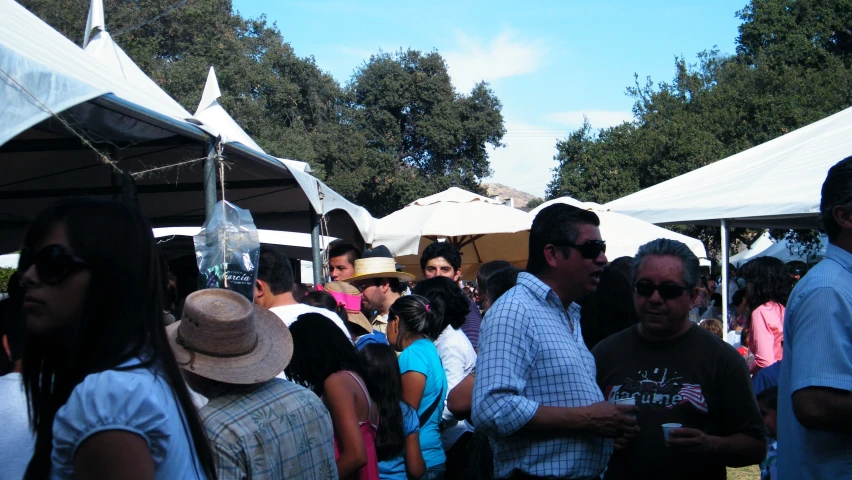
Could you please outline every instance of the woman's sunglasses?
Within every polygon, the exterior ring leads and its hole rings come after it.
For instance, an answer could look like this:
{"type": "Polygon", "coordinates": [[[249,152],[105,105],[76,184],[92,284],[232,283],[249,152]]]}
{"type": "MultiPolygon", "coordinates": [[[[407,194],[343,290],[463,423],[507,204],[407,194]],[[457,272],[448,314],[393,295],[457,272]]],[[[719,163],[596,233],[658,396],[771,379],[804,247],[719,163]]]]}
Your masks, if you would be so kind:
{"type": "Polygon", "coordinates": [[[73,255],[66,247],[57,244],[53,244],[43,247],[39,252],[34,252],[29,249],[23,249],[20,256],[18,270],[23,273],[27,271],[30,267],[34,265],[38,276],[41,282],[50,285],[55,285],[60,283],[72,273],[84,267],[87,263],[82,259],[73,255]]]}
{"type": "Polygon", "coordinates": [[[602,240],[590,240],[580,244],[561,244],[560,247],[569,247],[578,249],[582,257],[583,258],[592,260],[598,258],[599,255],[606,252],[606,243],[602,240]]]}
{"type": "Polygon", "coordinates": [[[673,299],[678,298],[690,289],[687,287],[675,284],[667,284],[657,285],[649,281],[639,281],[634,284],[634,286],[636,293],[644,297],[651,297],[655,291],[659,292],[661,298],[666,299],[673,299]]]}

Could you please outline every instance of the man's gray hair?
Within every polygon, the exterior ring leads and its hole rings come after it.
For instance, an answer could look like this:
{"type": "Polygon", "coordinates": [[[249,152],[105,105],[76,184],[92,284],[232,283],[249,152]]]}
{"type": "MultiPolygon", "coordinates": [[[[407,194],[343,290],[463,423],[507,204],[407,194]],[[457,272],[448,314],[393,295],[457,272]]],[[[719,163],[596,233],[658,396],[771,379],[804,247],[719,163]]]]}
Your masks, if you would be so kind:
{"type": "Polygon", "coordinates": [[[634,258],[632,265],[632,272],[634,283],[636,280],[638,270],[644,258],[651,255],[662,256],[672,256],[681,259],[683,265],[684,275],[683,279],[684,285],[690,288],[694,288],[698,285],[700,272],[699,261],[695,254],[683,243],[675,240],[659,238],[641,246],[634,258]]]}

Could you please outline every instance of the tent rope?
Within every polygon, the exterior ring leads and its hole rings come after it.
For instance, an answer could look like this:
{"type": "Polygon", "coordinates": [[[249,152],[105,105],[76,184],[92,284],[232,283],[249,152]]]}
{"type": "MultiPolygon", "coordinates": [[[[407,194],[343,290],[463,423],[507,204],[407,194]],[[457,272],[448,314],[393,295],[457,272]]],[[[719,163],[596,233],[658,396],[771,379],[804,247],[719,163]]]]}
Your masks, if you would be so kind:
{"type": "Polygon", "coordinates": [[[117,165],[116,163],[97,149],[67,121],[54,112],[31,92],[7,72],[1,69],[0,72],[21,91],[30,98],[42,109],[60,122],[87,147],[92,150],[101,162],[111,167],[119,173],[124,173],[117,165]]]}

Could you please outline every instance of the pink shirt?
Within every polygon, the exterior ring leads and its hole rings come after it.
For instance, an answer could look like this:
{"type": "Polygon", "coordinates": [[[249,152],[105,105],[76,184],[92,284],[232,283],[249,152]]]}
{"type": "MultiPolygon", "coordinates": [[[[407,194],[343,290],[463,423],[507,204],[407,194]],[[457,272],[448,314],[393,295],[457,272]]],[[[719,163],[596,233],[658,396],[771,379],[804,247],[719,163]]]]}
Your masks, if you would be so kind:
{"type": "Polygon", "coordinates": [[[751,331],[749,335],[749,348],[754,357],[754,361],[751,367],[752,374],[782,359],[783,321],[786,308],[782,305],[771,301],[760,306],[751,313],[751,331]]]}

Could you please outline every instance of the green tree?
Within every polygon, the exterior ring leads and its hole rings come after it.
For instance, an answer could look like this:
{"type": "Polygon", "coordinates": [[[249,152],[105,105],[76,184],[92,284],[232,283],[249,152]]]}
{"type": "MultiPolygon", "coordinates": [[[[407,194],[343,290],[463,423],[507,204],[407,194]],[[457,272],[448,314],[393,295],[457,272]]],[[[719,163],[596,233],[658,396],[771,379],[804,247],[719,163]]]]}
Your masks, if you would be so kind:
{"type": "Polygon", "coordinates": [[[532,210],[536,208],[544,203],[544,199],[536,197],[527,202],[527,203],[524,208],[528,210],[532,210]]]}
{"type": "MultiPolygon", "coordinates": [[[[444,60],[435,50],[426,54],[413,50],[375,54],[356,71],[347,87],[348,117],[374,153],[369,165],[360,165],[368,175],[358,199],[377,216],[387,214],[415,199],[447,188],[453,184],[481,194],[481,179],[491,174],[486,148],[488,144],[498,147],[505,132],[500,101],[484,82],[476,85],[468,95],[458,94],[451,83],[444,60]]],[[[329,170],[333,179],[337,174],[336,170],[329,170]]]]}
{"type": "MultiPolygon", "coordinates": [[[[260,146],[272,155],[310,162],[315,174],[352,201],[367,207],[376,216],[387,214],[418,198],[454,185],[480,192],[480,180],[490,174],[486,145],[499,146],[504,132],[500,102],[486,84],[479,84],[467,95],[458,94],[452,87],[443,58],[435,51],[424,54],[412,50],[374,55],[358,69],[345,89],[318,68],[312,57],[299,57],[266,17],[247,19],[234,12],[230,0],[181,1],[169,0],[104,0],[105,20],[113,38],[146,73],[189,111],[193,113],[201,96],[208,69],[214,65],[222,93],[220,103],[260,146]]],[[[77,44],[81,46],[89,4],[89,0],[22,0],[22,4],[77,44]]]]}

